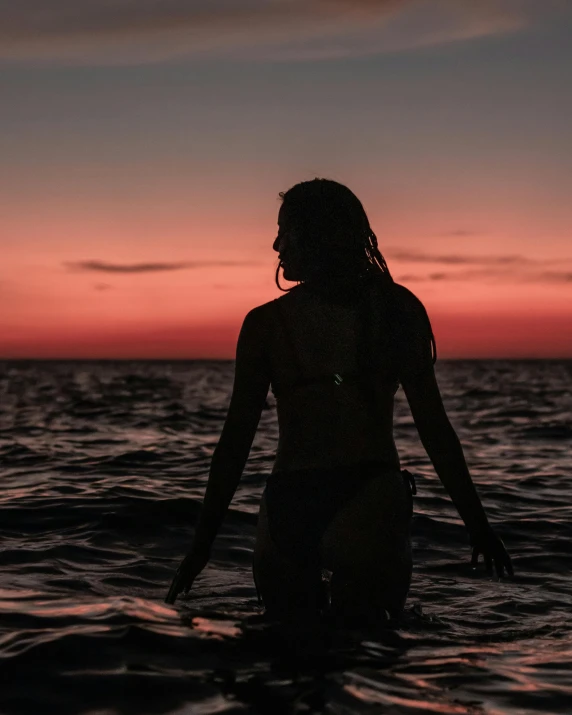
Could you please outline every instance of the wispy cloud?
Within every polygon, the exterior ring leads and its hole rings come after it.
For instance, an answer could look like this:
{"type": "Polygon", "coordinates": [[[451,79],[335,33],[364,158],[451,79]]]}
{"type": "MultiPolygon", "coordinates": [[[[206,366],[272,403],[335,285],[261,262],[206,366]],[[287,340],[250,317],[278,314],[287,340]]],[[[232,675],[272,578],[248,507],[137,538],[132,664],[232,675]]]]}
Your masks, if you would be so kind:
{"type": "MultiPolygon", "coordinates": [[[[539,261],[534,260],[518,255],[476,255],[454,254],[434,254],[418,251],[411,251],[395,249],[389,249],[384,252],[387,257],[394,261],[410,263],[434,263],[448,265],[473,265],[496,266],[515,266],[538,265],[539,261]]],[[[554,262],[550,261],[543,264],[554,262]]]]}
{"type": "Polygon", "coordinates": [[[496,283],[501,282],[560,284],[572,283],[572,270],[551,270],[549,266],[561,266],[572,263],[572,258],[546,259],[534,259],[520,255],[477,255],[428,253],[420,251],[394,250],[390,249],[384,252],[386,256],[397,263],[433,265],[440,268],[424,274],[410,273],[398,275],[396,280],[406,283],[428,281],[433,282],[456,281],[473,281],[477,280],[496,283]],[[446,270],[446,269],[460,267],[464,270],[446,270]]]}
{"type": "MultiPolygon", "coordinates": [[[[434,0],[430,3],[407,0],[81,0],[20,0],[0,2],[0,57],[12,59],[56,58],[80,61],[118,62],[150,62],[203,53],[226,55],[256,49],[260,56],[290,59],[316,59],[377,53],[445,42],[464,40],[517,30],[527,24],[530,19],[516,0],[481,0],[434,0]]],[[[542,0],[545,13],[556,0],[542,0]]]]}
{"type": "Polygon", "coordinates": [[[434,282],[457,281],[463,282],[467,281],[480,280],[488,282],[497,282],[508,279],[514,279],[514,273],[506,270],[473,269],[474,270],[454,271],[450,272],[440,271],[433,272],[426,274],[404,274],[396,277],[397,282],[409,283],[416,282],[434,282]]]}
{"type": "Polygon", "coordinates": [[[572,284],[572,272],[560,271],[528,271],[522,272],[509,269],[505,270],[497,270],[481,269],[479,270],[472,270],[445,272],[434,272],[427,274],[404,274],[396,277],[397,282],[401,283],[426,282],[456,282],[479,281],[490,283],[500,283],[504,282],[519,283],[562,284],[572,284]]]}
{"type": "Polygon", "coordinates": [[[456,230],[444,231],[437,235],[448,237],[457,237],[461,238],[466,237],[472,237],[478,235],[482,235],[482,232],[472,230],[462,229],[454,229],[456,230]]]}
{"type": "Polygon", "coordinates": [[[547,271],[531,276],[530,278],[533,282],[556,283],[572,283],[572,271],[547,271]]]}
{"type": "Polygon", "coordinates": [[[205,261],[183,262],[158,262],[148,263],[118,264],[95,260],[87,260],[75,262],[63,262],[65,268],[71,271],[79,271],[98,272],[120,274],[135,274],[161,272],[195,269],[210,267],[228,267],[258,265],[250,261],[205,261]]]}

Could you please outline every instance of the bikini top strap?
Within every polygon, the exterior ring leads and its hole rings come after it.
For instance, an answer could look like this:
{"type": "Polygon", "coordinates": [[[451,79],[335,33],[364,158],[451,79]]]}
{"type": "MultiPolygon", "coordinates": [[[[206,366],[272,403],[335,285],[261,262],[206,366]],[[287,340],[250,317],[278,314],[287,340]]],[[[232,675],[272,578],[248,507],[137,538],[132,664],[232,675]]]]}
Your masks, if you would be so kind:
{"type": "Polygon", "coordinates": [[[275,312],[282,327],[288,341],[294,364],[296,367],[300,380],[304,380],[306,378],[306,374],[301,362],[288,322],[281,305],[279,299],[274,299],[273,302],[275,308],[275,312]]]}

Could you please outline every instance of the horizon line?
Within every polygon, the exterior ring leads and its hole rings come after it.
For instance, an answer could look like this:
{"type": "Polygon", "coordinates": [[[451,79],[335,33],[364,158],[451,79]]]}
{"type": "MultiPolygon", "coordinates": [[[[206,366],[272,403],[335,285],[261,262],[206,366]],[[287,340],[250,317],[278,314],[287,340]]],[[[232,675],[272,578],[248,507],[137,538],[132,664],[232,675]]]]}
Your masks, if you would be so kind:
{"type": "MultiPolygon", "coordinates": [[[[165,363],[174,362],[182,363],[193,362],[236,362],[235,358],[201,357],[190,357],[186,358],[176,357],[171,358],[167,357],[4,357],[0,356],[0,363],[16,362],[20,363],[27,362],[31,363],[38,362],[83,362],[87,363],[100,362],[147,362],[165,363]]],[[[477,357],[438,357],[436,364],[443,362],[468,362],[507,361],[522,362],[526,361],[547,362],[561,362],[572,361],[572,355],[567,356],[499,356],[477,357]]]]}

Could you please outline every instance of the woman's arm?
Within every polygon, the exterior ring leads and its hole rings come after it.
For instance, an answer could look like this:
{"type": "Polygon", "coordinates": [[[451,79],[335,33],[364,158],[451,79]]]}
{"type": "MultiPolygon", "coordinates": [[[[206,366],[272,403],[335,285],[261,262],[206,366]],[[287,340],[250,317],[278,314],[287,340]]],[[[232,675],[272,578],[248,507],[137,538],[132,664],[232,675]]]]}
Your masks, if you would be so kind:
{"type": "Polygon", "coordinates": [[[205,496],[197,524],[191,548],[179,569],[166,599],[168,603],[173,603],[178,593],[191,587],[193,581],[208,561],[212,544],[238,485],[248,457],[266,399],[270,382],[267,366],[263,351],[264,335],[261,306],[251,311],[245,318],[237,343],[234,384],[229,408],[220,439],[213,454],[205,496]]]}
{"type": "Polygon", "coordinates": [[[499,577],[505,567],[512,576],[512,564],[501,540],[494,534],[469,472],[459,439],[447,416],[435,375],[431,350],[431,329],[425,309],[415,296],[402,287],[398,286],[405,308],[401,313],[401,323],[398,340],[400,359],[400,380],[410,407],[421,441],[439,477],[468,530],[473,550],[472,564],[476,565],[479,553],[483,553],[487,570],[491,571],[493,560],[499,577]]]}
{"type": "Polygon", "coordinates": [[[233,390],[228,412],[219,441],[213,453],[205,497],[195,532],[195,541],[210,545],[214,539],[238,485],[247,460],[267,396],[270,382],[267,367],[262,350],[262,339],[259,315],[256,308],[246,316],[238,339],[233,390]]]}
{"type": "Polygon", "coordinates": [[[432,365],[428,365],[421,373],[402,379],[402,385],[406,396],[422,443],[439,477],[465,524],[470,534],[488,529],[489,525],[487,517],[470,475],[459,439],[447,416],[432,365]]]}

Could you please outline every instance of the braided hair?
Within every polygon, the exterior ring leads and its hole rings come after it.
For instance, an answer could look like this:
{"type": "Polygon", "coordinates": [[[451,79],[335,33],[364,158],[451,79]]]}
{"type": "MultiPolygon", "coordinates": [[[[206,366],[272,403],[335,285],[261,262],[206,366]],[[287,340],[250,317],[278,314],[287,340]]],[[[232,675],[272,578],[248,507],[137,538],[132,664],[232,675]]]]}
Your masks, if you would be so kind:
{"type": "MultiPolygon", "coordinates": [[[[387,263],[379,250],[377,238],[371,227],[363,206],[357,197],[345,186],[332,180],[318,178],[302,182],[279,194],[290,222],[301,239],[299,249],[303,256],[306,269],[305,275],[298,283],[312,282],[325,285],[329,283],[348,284],[373,273],[382,274],[388,283],[393,282],[387,263]]],[[[279,275],[283,262],[279,260],[276,272],[276,285],[283,293],[291,289],[280,286],[279,275]]]]}
{"type": "MultiPolygon", "coordinates": [[[[290,226],[295,230],[299,240],[297,248],[304,266],[296,284],[305,284],[323,294],[339,300],[357,300],[361,308],[364,345],[371,345],[371,307],[367,301],[371,291],[363,290],[365,283],[375,279],[387,299],[389,319],[393,324],[393,333],[399,326],[399,307],[394,288],[395,284],[385,259],[379,249],[377,237],[371,227],[362,203],[350,189],[334,180],[316,178],[309,181],[300,182],[279,195],[290,226]]],[[[297,286],[285,288],[280,285],[280,273],[283,263],[279,258],[275,276],[276,285],[282,292],[288,292],[297,286]]],[[[436,361],[436,345],[428,318],[432,360],[436,361]]],[[[364,359],[373,359],[374,350],[363,350],[364,359]]]]}

